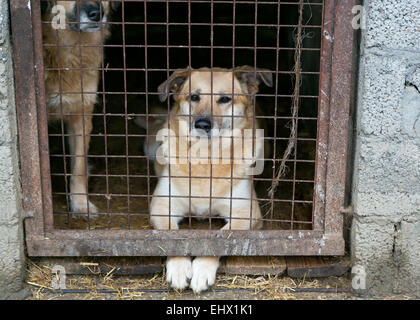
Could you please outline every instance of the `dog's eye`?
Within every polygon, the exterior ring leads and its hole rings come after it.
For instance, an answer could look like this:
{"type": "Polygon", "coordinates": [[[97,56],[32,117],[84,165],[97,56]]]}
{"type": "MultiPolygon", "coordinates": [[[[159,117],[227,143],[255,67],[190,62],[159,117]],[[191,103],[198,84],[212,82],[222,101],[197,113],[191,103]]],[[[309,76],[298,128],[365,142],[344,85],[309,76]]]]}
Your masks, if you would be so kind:
{"type": "Polygon", "coordinates": [[[194,94],[190,96],[190,100],[194,102],[196,102],[200,101],[200,96],[196,94],[194,94]]]}
{"type": "Polygon", "coordinates": [[[219,98],[218,103],[222,103],[223,104],[230,102],[232,99],[230,97],[226,96],[223,96],[219,98]]]}

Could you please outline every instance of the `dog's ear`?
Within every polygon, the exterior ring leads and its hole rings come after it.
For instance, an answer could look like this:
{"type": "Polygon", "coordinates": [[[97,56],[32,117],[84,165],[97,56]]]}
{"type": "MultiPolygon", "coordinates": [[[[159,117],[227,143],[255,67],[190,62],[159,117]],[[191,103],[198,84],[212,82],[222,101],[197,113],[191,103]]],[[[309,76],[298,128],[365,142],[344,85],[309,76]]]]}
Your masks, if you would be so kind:
{"type": "Polygon", "coordinates": [[[115,11],[120,7],[121,3],[120,1],[111,1],[110,6],[111,10],[114,11],[115,11]]]}
{"type": "Polygon", "coordinates": [[[40,4],[41,8],[41,15],[43,15],[51,11],[51,2],[49,1],[42,0],[40,4]]]}
{"type": "Polygon", "coordinates": [[[178,92],[182,85],[186,80],[188,77],[190,73],[190,69],[188,68],[184,68],[186,69],[181,69],[175,70],[169,78],[158,87],[159,98],[161,102],[164,102],[168,97],[170,92],[178,92]]]}
{"type": "Polygon", "coordinates": [[[261,81],[267,86],[272,87],[273,85],[272,71],[268,69],[256,69],[252,67],[248,66],[242,66],[234,69],[234,73],[238,80],[248,88],[249,93],[254,93],[258,92],[258,87],[261,81]]]}

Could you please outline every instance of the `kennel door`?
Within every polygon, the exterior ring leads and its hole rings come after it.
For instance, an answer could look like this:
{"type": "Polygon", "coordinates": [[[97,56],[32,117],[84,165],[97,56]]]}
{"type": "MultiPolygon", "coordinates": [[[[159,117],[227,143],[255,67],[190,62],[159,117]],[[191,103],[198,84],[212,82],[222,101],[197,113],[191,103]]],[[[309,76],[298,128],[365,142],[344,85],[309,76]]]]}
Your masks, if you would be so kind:
{"type": "MultiPolygon", "coordinates": [[[[66,171],[71,162],[71,155],[53,146],[58,140],[64,149],[70,135],[64,131],[62,121],[57,132],[48,125],[49,112],[46,107],[44,74],[55,69],[45,67],[43,50],[48,45],[64,49],[70,45],[83,52],[90,44],[45,43],[42,26],[52,22],[42,20],[40,0],[10,0],[21,172],[27,251],[29,256],[165,256],[188,255],[194,256],[275,255],[344,255],[343,222],[342,209],[344,205],[352,78],[353,46],[352,9],[356,1],[317,0],[275,1],[213,1],[209,2],[190,0],[164,1],[122,1],[115,18],[102,23],[112,25],[111,38],[100,47],[104,53],[99,70],[100,78],[96,94],[98,99],[93,116],[94,128],[91,135],[91,150],[87,158],[97,165],[89,174],[88,194],[104,216],[104,220],[75,219],[67,204],[69,193],[67,184],[55,185],[56,179],[69,180],[71,173],[66,171]],[[267,222],[281,227],[242,231],[232,230],[201,229],[164,231],[154,230],[147,226],[147,208],[153,191],[151,185],[158,177],[152,173],[152,165],[137,141],[149,137],[132,123],[135,116],[150,118],[154,99],[158,96],[157,85],[178,68],[198,64],[211,67],[244,65],[273,67],[276,88],[258,93],[256,99],[276,101],[274,110],[282,110],[282,102],[293,100],[293,92],[281,92],[280,81],[299,84],[314,78],[315,92],[299,91],[298,100],[317,112],[312,115],[273,114],[262,116],[278,125],[270,138],[282,140],[274,157],[266,161],[278,165],[281,161],[281,146],[285,147],[291,137],[281,135],[288,122],[296,120],[300,130],[306,126],[313,136],[304,134],[294,137],[298,151],[290,156],[291,177],[280,179],[284,189],[291,190],[289,198],[258,196],[258,200],[267,201],[270,208],[290,206],[291,219],[281,219],[268,215],[267,222]],[[290,47],[297,30],[301,30],[301,63],[297,69],[282,69],[282,61],[293,60],[298,47],[290,47]],[[300,184],[311,184],[311,199],[297,198],[300,184]],[[310,167],[314,170],[311,178],[300,177],[295,173],[310,167]],[[304,60],[317,62],[318,70],[311,70],[304,60]],[[62,171],[55,171],[58,157],[65,163],[62,171]],[[132,111],[136,105],[143,105],[145,112],[132,111]],[[309,218],[305,220],[296,215],[301,209],[309,218]],[[311,153],[313,158],[306,158],[298,152],[304,152],[311,153]],[[110,151],[113,147],[123,150],[118,155],[110,151]],[[144,184],[143,192],[137,190],[140,179],[144,184]],[[116,198],[123,199],[124,205],[118,206],[116,198]],[[318,38],[318,48],[309,45],[318,38]],[[108,85],[117,83],[114,89],[108,85]]],[[[272,186],[274,174],[267,178],[253,177],[254,182],[272,186]]],[[[73,70],[84,72],[96,68],[73,66],[73,70]]],[[[69,71],[58,66],[55,71],[69,71]]],[[[169,111],[169,104],[163,104],[164,109],[169,111]]]]}

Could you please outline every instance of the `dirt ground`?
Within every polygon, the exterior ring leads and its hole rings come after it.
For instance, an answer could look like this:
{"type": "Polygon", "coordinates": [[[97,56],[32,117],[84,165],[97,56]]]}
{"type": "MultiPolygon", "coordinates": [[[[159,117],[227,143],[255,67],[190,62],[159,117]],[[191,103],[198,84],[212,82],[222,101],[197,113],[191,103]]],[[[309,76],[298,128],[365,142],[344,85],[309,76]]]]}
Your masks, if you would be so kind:
{"type": "Polygon", "coordinates": [[[295,279],[285,276],[254,276],[218,274],[215,285],[208,291],[200,294],[194,294],[191,290],[177,291],[169,288],[166,282],[164,273],[138,276],[115,276],[112,269],[106,274],[98,273],[93,267],[91,275],[75,275],[67,276],[65,280],[66,288],[63,292],[54,291],[51,286],[53,275],[49,267],[40,266],[30,260],[28,264],[27,283],[31,292],[27,300],[159,300],[356,300],[365,299],[398,300],[403,299],[407,300],[416,299],[413,295],[399,295],[370,298],[355,296],[351,291],[351,281],[348,276],[311,279],[295,279]]]}

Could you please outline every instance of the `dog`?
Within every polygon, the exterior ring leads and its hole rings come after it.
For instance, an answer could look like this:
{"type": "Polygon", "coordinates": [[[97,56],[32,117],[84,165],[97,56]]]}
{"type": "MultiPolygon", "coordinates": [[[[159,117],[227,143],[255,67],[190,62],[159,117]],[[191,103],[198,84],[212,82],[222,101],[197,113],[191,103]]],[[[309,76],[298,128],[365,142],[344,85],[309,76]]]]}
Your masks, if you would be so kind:
{"type": "Polygon", "coordinates": [[[156,152],[159,147],[161,143],[158,141],[156,139],[158,133],[165,123],[167,119],[168,110],[159,105],[151,105],[149,108],[149,117],[148,119],[143,116],[135,117],[134,122],[137,125],[148,132],[148,137],[145,141],[143,145],[143,152],[146,157],[153,163],[154,163],[156,152]]]}
{"type": "MultiPolygon", "coordinates": [[[[165,133],[157,136],[157,140],[161,142],[156,154],[155,171],[160,178],[154,191],[150,207],[150,221],[155,230],[177,230],[182,219],[191,213],[204,217],[211,215],[218,215],[224,218],[227,223],[222,229],[227,230],[243,230],[256,229],[260,227],[261,214],[254,187],[251,180],[249,170],[255,163],[244,162],[236,164],[232,159],[232,144],[221,144],[220,150],[223,155],[228,155],[229,161],[206,161],[205,157],[200,157],[200,163],[194,162],[190,152],[198,145],[200,150],[209,151],[208,138],[220,137],[221,130],[255,131],[260,126],[255,118],[255,95],[261,82],[270,87],[272,86],[272,72],[265,69],[255,69],[248,66],[242,66],[233,70],[216,68],[184,69],[177,70],[164,82],[158,88],[159,98],[163,103],[171,93],[174,98],[174,102],[167,120],[162,127],[165,133]],[[190,162],[180,161],[188,158],[190,162]]],[[[189,286],[197,294],[214,284],[219,263],[219,257],[197,257],[193,259],[184,257],[168,257],[166,263],[166,280],[175,289],[185,289],[189,286]]],[[[255,146],[255,154],[263,159],[264,143],[255,146]]]]}
{"type": "Polygon", "coordinates": [[[70,202],[71,212],[94,214],[98,212],[97,207],[88,200],[87,191],[87,157],[92,127],[92,113],[97,97],[96,93],[101,73],[95,68],[100,68],[103,54],[101,46],[110,33],[109,27],[106,23],[111,11],[116,9],[118,3],[105,1],[41,1],[42,20],[61,23],[58,27],[51,23],[42,23],[43,44],[53,44],[53,46],[44,46],[43,50],[45,73],[45,94],[47,111],[56,115],[49,115],[49,121],[63,119],[69,136],[68,140],[71,157],[70,202]],[[62,15],[61,20],[57,21],[58,14],[62,15]],[[80,68],[91,68],[88,70],[80,70],[80,68]],[[55,46],[56,43],[63,46],[55,46]],[[47,70],[52,68],[57,70],[47,70]]]}

